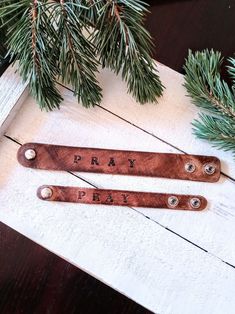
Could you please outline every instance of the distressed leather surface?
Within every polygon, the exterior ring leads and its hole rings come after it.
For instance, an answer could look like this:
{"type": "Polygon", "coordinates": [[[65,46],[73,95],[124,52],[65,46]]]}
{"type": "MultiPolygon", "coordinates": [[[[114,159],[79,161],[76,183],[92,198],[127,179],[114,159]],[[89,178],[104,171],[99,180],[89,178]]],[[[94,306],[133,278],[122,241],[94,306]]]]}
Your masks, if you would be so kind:
{"type": "Polygon", "coordinates": [[[91,148],[83,148],[44,144],[32,143],[28,143],[21,146],[18,152],[18,160],[23,166],[37,169],[56,170],[60,170],[101,173],[126,175],[145,176],[187,180],[197,181],[214,182],[218,181],[220,176],[220,162],[218,158],[211,156],[206,156],[179,154],[162,153],[144,152],[115,150],[91,148]],[[36,158],[32,160],[25,159],[25,151],[32,148],[36,153],[36,158]],[[215,166],[215,172],[209,176],[205,171],[204,167],[209,164],[215,166]],[[185,166],[188,162],[195,166],[195,170],[191,173],[185,170],[185,166]]]}
{"type": "Polygon", "coordinates": [[[49,185],[45,185],[38,188],[37,195],[39,198],[45,200],[41,194],[41,191],[46,188],[49,188],[52,192],[52,196],[46,199],[46,200],[51,201],[73,202],[77,203],[96,204],[112,205],[127,206],[139,207],[162,208],[174,209],[189,210],[202,210],[207,206],[207,202],[205,198],[201,196],[183,195],[168,194],[158,193],[140,192],[115,190],[95,189],[91,188],[71,187],[49,185]],[[200,200],[200,206],[197,208],[193,208],[189,201],[196,198],[200,200]],[[171,196],[178,198],[178,205],[172,206],[168,203],[169,197],[173,197],[171,196]]]}

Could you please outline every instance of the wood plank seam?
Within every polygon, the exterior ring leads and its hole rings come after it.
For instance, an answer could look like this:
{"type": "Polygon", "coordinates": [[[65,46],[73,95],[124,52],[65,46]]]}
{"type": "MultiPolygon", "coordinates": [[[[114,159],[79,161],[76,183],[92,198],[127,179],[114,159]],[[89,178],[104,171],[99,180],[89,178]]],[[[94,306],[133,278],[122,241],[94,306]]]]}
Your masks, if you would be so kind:
{"type": "MultiPolygon", "coordinates": [[[[197,242],[199,241],[201,243],[197,235],[195,233],[193,238],[188,237],[195,243],[199,243],[197,242]],[[196,240],[198,239],[198,241],[196,240]]],[[[130,130],[131,128],[133,129],[133,133],[137,132],[140,129],[138,128],[133,128],[133,126],[131,122],[130,123],[130,124],[126,125],[127,129],[129,125],[130,130]]],[[[185,234],[182,229],[182,231],[178,230],[178,232],[176,229],[176,231],[188,238],[187,233],[185,234]]],[[[205,243],[205,244],[199,244],[203,247],[207,247],[207,243],[205,242],[208,240],[203,240],[203,243],[205,243]]],[[[12,134],[12,137],[15,139],[19,138],[18,137],[17,132],[16,134],[12,134]]],[[[110,115],[110,119],[111,117],[110,112],[103,111],[104,115],[106,113],[106,115],[110,115]]],[[[150,133],[155,131],[148,130],[146,134],[147,136],[148,134],[153,135],[150,133]]],[[[228,260],[226,256],[222,256],[220,257],[224,260],[228,260]]],[[[118,121],[119,118],[115,116],[116,114],[112,115],[114,120],[115,117],[118,121]]],[[[154,213],[152,214],[146,214],[151,217],[154,216],[155,214],[154,213]]],[[[221,256],[219,252],[215,252],[215,255],[221,256]]],[[[77,105],[76,99],[74,99],[73,102],[77,105]]],[[[25,142],[23,138],[22,140],[20,140],[22,143],[25,142]]],[[[234,264],[234,262],[232,261],[228,261],[232,264],[234,264]]],[[[121,115],[122,116],[121,112],[120,110],[118,114],[121,115]]],[[[175,227],[171,226],[172,229],[173,231],[175,227]]],[[[62,107],[62,110],[67,109],[62,107]]],[[[100,183],[101,187],[103,184],[104,183],[100,183]]],[[[217,211],[216,207],[215,206],[215,211],[217,211]]],[[[158,216],[158,213],[156,213],[156,217],[157,216],[158,216]]],[[[75,98],[71,96],[73,95],[69,95],[72,97],[70,98],[75,98]]],[[[79,111],[82,108],[78,108],[79,111]]],[[[102,110],[100,110],[101,112],[101,116],[102,114],[102,110]]],[[[122,124],[121,120],[120,118],[120,123],[122,124]]],[[[163,224],[167,225],[169,224],[165,223],[163,224]]],[[[213,225],[211,225],[211,228],[213,228],[213,225]]],[[[209,251],[214,251],[210,249],[209,249],[209,251]]],[[[137,108],[138,110],[138,106],[135,105],[137,108]]],[[[76,107],[75,105],[74,109],[74,111],[76,107]]],[[[66,136],[65,138],[65,143],[66,141],[66,136]]],[[[219,213],[215,212],[217,216],[217,214],[219,213]]],[[[33,106],[32,109],[33,110],[34,110],[33,106]]],[[[109,111],[111,110],[109,107],[109,111]]],[[[142,128],[144,127],[142,124],[142,128]]],[[[145,134],[142,132],[141,130],[142,134],[145,134]]],[[[156,142],[158,141],[156,138],[156,142]]],[[[159,139],[159,143],[161,142],[159,139]]],[[[166,216],[168,215],[166,212],[166,216]]],[[[209,224],[208,227],[209,228],[210,228],[209,224]]],[[[107,143],[106,146],[104,147],[107,147],[107,143]]],[[[37,110],[37,108],[34,109],[37,110]]],[[[126,119],[128,119],[127,116],[126,119]]],[[[135,120],[134,123],[136,123],[135,120]]],[[[153,137],[152,137],[153,139],[155,138],[153,137]]],[[[91,147],[93,145],[92,143],[91,147]]],[[[226,180],[227,182],[229,181],[227,180],[226,180]]],[[[35,107],[35,102],[34,105],[35,107]]],[[[124,125],[124,120],[123,123],[124,125]]],[[[206,215],[208,214],[207,212],[206,215]]],[[[156,219],[159,220],[158,218],[156,219]]],[[[160,220],[161,222],[161,217],[160,220]]],[[[64,107],[66,107],[65,105],[64,107]]],[[[115,106],[114,108],[116,108],[115,106]]],[[[147,137],[149,137],[148,135],[147,137]]],[[[166,143],[165,145],[167,145],[166,143]]],[[[155,219],[154,217],[153,219],[155,219]]],[[[88,115],[89,117],[89,114],[88,115]]],[[[11,133],[10,134],[11,136],[11,133]]],[[[30,140],[31,142],[31,139],[30,140]]],[[[52,141],[53,143],[53,140],[52,141]]],[[[98,179],[99,181],[99,178],[98,179]]],[[[214,209],[213,210],[214,212],[214,209]]],[[[200,218],[199,219],[200,221],[200,218]]],[[[174,226],[174,223],[173,224],[174,226]]],[[[206,225],[205,226],[206,228],[206,225]]]]}
{"type": "MultiPolygon", "coordinates": [[[[139,126],[133,123],[118,115],[105,108],[100,105],[96,105],[100,108],[111,114],[125,122],[140,130],[149,135],[155,138],[165,144],[166,144],[182,153],[187,155],[188,153],[176,146],[162,139],[156,135],[152,133],[145,130],[139,126]]],[[[226,174],[222,171],[221,170],[221,174],[225,177],[231,180],[235,183],[235,178],[232,177],[226,174]]]]}
{"type": "MultiPolygon", "coordinates": [[[[146,130],[134,123],[129,121],[121,116],[100,105],[96,105],[96,106],[105,111],[122,120],[123,121],[145,133],[155,138],[165,144],[177,150],[182,153],[186,154],[188,153],[177,146],[163,139],[162,139],[153,133],[146,130]]],[[[221,174],[225,177],[231,180],[231,182],[235,183],[235,178],[230,175],[227,174],[222,171],[221,174]]],[[[19,81],[19,84],[22,91],[22,95],[24,92],[26,96],[27,84],[22,85],[19,81]]],[[[57,84],[74,93],[74,91],[70,88],[66,86],[59,82],[57,82],[57,84]]],[[[9,67],[9,75],[11,75],[11,73],[14,69],[14,67],[9,67]]],[[[22,99],[19,103],[19,101],[15,104],[18,106],[18,110],[22,102],[22,99]]],[[[14,116],[12,113],[11,118],[11,120],[14,116]]],[[[23,98],[23,96],[21,98],[25,99],[25,95],[23,98]]],[[[18,80],[20,79],[18,77],[17,80],[18,80]]],[[[9,112],[8,117],[10,114],[9,112]]],[[[7,76],[7,71],[6,74],[7,76]]],[[[8,123],[10,122],[9,120],[8,123]]],[[[6,127],[7,123],[5,126],[6,127]]]]}
{"type": "MultiPolygon", "coordinates": [[[[156,135],[150,132],[149,132],[141,127],[131,122],[117,114],[100,105],[94,105],[114,116],[126,123],[132,126],[149,135],[155,138],[165,144],[177,150],[182,153],[187,155],[188,153],[185,151],[174,145],[169,142],[162,139],[156,135]]],[[[221,170],[221,174],[225,177],[229,179],[235,184],[235,178],[232,177],[222,171],[221,170]]],[[[65,85],[61,84],[62,83],[57,82],[57,84],[70,91],[74,93],[74,91],[70,88],[65,85]]]]}
{"type": "MultiPolygon", "coordinates": [[[[235,265],[232,265],[232,264],[225,261],[221,258],[193,242],[179,234],[174,231],[156,220],[151,218],[135,208],[130,206],[125,206],[128,208],[132,210],[138,214],[142,215],[145,219],[147,219],[156,224],[162,228],[178,237],[182,240],[187,242],[199,249],[205,253],[216,258],[223,263],[224,263],[230,267],[235,268],[235,265]]],[[[98,187],[97,185],[93,184],[87,180],[76,174],[70,171],[64,171],[67,173],[85,182],[91,186],[97,189],[103,187],[98,187]]],[[[13,140],[10,136],[4,135],[5,138],[11,141],[20,146],[22,145],[22,144],[14,139],[13,140]]]]}
{"type": "MultiPolygon", "coordinates": [[[[187,154],[186,152],[182,150],[178,147],[177,147],[170,143],[160,138],[156,135],[147,131],[133,123],[122,117],[115,113],[100,105],[97,104],[94,106],[98,107],[103,110],[111,114],[121,120],[136,128],[157,139],[163,143],[164,143],[168,145],[182,153],[187,154]]],[[[62,84],[58,82],[57,83],[57,84],[70,91],[73,93],[74,93],[74,90],[73,90],[67,86],[62,84]]]]}

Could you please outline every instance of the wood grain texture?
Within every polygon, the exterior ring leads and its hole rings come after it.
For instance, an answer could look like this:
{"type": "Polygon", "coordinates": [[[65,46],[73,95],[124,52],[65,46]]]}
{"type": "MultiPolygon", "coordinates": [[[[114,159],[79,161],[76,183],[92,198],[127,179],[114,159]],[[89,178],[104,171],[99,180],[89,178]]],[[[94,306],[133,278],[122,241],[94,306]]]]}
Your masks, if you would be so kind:
{"type": "MultiPolygon", "coordinates": [[[[89,187],[91,185],[76,177],[64,172],[59,173],[41,171],[35,174],[35,170],[25,168],[16,164],[15,157],[18,147],[16,143],[6,139],[1,142],[0,149],[5,151],[0,156],[0,163],[5,169],[0,182],[1,189],[4,185],[4,193],[0,193],[0,220],[10,225],[20,232],[70,262],[141,304],[156,313],[189,313],[193,306],[196,313],[211,313],[221,313],[221,311],[231,314],[235,305],[233,286],[235,279],[234,269],[216,257],[202,250],[166,228],[150,219],[137,210],[125,207],[116,208],[99,205],[91,206],[80,204],[64,203],[42,202],[35,195],[36,188],[44,180],[58,184],[89,187]],[[213,304],[217,304],[216,309],[213,304]]],[[[202,237],[199,218],[193,216],[191,211],[188,216],[186,227],[191,228],[193,219],[198,220],[198,235],[202,237]]]]}
{"type": "Polygon", "coordinates": [[[16,66],[12,67],[10,66],[3,74],[0,78],[0,136],[2,135],[10,124],[26,97],[27,97],[28,93],[27,87],[27,83],[23,83],[19,75],[15,73],[16,71],[16,66]]]}
{"type": "MultiPolygon", "coordinates": [[[[18,146],[10,141],[4,139],[0,146],[0,165],[1,169],[0,186],[0,218],[20,231],[100,278],[158,313],[183,314],[206,313],[233,313],[234,305],[234,262],[235,258],[233,246],[234,240],[234,181],[223,176],[218,183],[211,186],[196,183],[164,181],[134,178],[127,181],[110,175],[102,176],[90,174],[77,174],[69,175],[61,172],[59,177],[52,174],[41,173],[36,175],[31,169],[20,170],[16,163],[15,156],[18,146]],[[107,211],[103,208],[82,208],[78,210],[71,206],[38,207],[34,194],[37,186],[46,181],[55,184],[69,184],[84,186],[84,179],[88,182],[87,186],[133,189],[149,190],[198,192],[209,198],[211,209],[196,216],[190,213],[168,215],[160,210],[152,214],[149,210],[133,211],[122,208],[119,212],[107,211]],[[64,238],[60,240],[62,233],[64,238]]],[[[124,85],[116,83],[115,77],[101,72],[102,85],[107,86],[104,95],[107,115],[102,112],[103,120],[98,120],[97,108],[86,113],[80,110],[70,95],[66,100],[61,112],[49,114],[50,118],[36,109],[35,104],[31,101],[26,101],[30,108],[25,107],[16,120],[21,128],[12,127],[8,134],[15,140],[30,141],[34,140],[75,145],[100,145],[112,148],[167,151],[172,152],[184,151],[195,153],[216,155],[222,159],[222,169],[226,175],[234,178],[234,168],[231,155],[211,149],[208,144],[196,140],[191,136],[190,124],[193,118],[197,116],[197,111],[184,96],[186,92],[180,86],[183,81],[181,76],[160,65],[161,78],[169,89],[155,111],[151,105],[144,106],[141,110],[130,97],[116,96],[125,89],[124,85]],[[135,132],[125,132],[126,127],[125,123],[135,128],[135,132]],[[114,90],[117,90],[114,102],[111,96],[114,90]],[[116,137],[122,137],[122,143],[118,144],[116,137]],[[64,124],[68,124],[68,129],[63,131],[64,124]],[[145,137],[139,135],[143,132],[149,135],[145,137]],[[116,120],[109,116],[116,115],[116,120]],[[78,125],[69,129],[70,125],[78,125]],[[91,133],[92,128],[97,130],[91,133]]],[[[152,33],[156,38],[157,48],[154,55],[160,61],[180,71],[189,47],[196,49],[212,47],[222,50],[225,55],[231,55],[234,50],[235,38],[230,30],[234,28],[234,1],[207,0],[173,1],[156,1],[151,1],[153,12],[147,21],[152,33]]]]}
{"type": "Polygon", "coordinates": [[[17,158],[20,164],[26,167],[47,170],[59,170],[85,172],[109,174],[115,174],[137,176],[157,177],[175,179],[208,182],[217,182],[220,177],[220,162],[218,158],[211,156],[188,155],[163,153],[144,152],[121,150],[80,147],[76,147],[37,143],[25,143],[18,149],[17,158]],[[26,158],[27,151],[33,152],[36,156],[30,159],[26,158]],[[186,165],[194,167],[193,171],[187,171],[186,165]],[[212,173],[207,171],[208,167],[213,169],[212,173]]]}
{"type": "MultiPolygon", "coordinates": [[[[234,240],[233,207],[231,206],[234,184],[225,178],[214,184],[182,181],[175,181],[153,178],[134,178],[108,175],[39,171],[17,165],[15,156],[18,149],[18,145],[6,139],[3,144],[4,153],[0,164],[5,165],[3,179],[4,193],[0,199],[3,208],[10,208],[6,211],[1,211],[1,219],[21,232],[84,269],[155,312],[182,313],[183,309],[179,304],[184,305],[185,314],[192,304],[191,293],[201,296],[194,301],[195,311],[203,312],[210,311],[216,299],[220,300],[221,307],[218,312],[224,307],[229,310],[231,304],[228,300],[233,278],[233,269],[222,261],[234,263],[234,253],[231,249],[234,240]],[[198,213],[189,212],[183,214],[174,212],[170,215],[163,210],[152,211],[143,209],[113,208],[100,205],[89,207],[83,204],[67,204],[36,201],[35,194],[37,187],[45,182],[58,185],[88,187],[93,184],[99,188],[113,188],[134,189],[138,191],[165,191],[202,193],[209,198],[210,210],[198,213]],[[172,278],[174,278],[174,288],[170,294],[168,287],[172,287],[172,278]],[[213,271],[220,273],[221,277],[212,276],[213,271]],[[208,293],[212,288],[213,284],[214,294],[209,297],[208,293]],[[95,263],[91,261],[93,256],[99,256],[95,263]],[[172,273],[168,271],[166,265],[171,265],[172,273]],[[12,165],[14,169],[14,176],[10,175],[12,165]],[[200,249],[185,240],[192,242],[203,249],[200,249]],[[185,305],[185,294],[189,302],[185,305]],[[11,198],[11,192],[18,197],[11,198]],[[182,279],[182,272],[188,275],[182,279]],[[178,264],[174,264],[177,258],[178,264]],[[182,280],[183,286],[179,285],[182,280]]],[[[148,151],[173,152],[177,150],[103,109],[99,107],[87,110],[77,104],[70,91],[61,88],[65,100],[61,110],[50,113],[39,112],[30,96],[23,105],[15,123],[8,130],[8,135],[22,143],[33,141],[55,143],[59,135],[60,142],[72,146],[94,146],[148,151]],[[34,121],[29,125],[25,133],[25,121],[34,121]]],[[[116,90],[120,92],[119,86],[120,82],[116,81],[116,90]]],[[[107,71],[107,80],[111,81],[112,77],[107,71]]],[[[116,101],[119,95],[114,95],[116,101]]]]}
{"type": "MultiPolygon", "coordinates": [[[[125,149],[174,153],[178,150],[140,129],[99,107],[87,110],[77,104],[70,91],[60,88],[65,100],[61,110],[50,113],[42,112],[34,106],[34,102],[29,97],[24,104],[15,124],[8,129],[8,135],[22,143],[35,141],[39,142],[58,143],[58,134],[61,143],[71,146],[84,146],[117,149],[125,149]],[[25,121],[33,121],[29,128],[25,131],[25,121]]],[[[98,188],[121,189],[165,193],[165,192],[181,194],[196,194],[204,196],[208,201],[210,210],[204,212],[204,215],[190,216],[190,225],[188,222],[189,216],[179,212],[153,211],[146,209],[140,209],[145,215],[169,228],[213,254],[230,263],[235,265],[235,252],[230,247],[235,240],[234,223],[234,205],[232,201],[234,193],[234,182],[223,177],[217,183],[213,184],[154,178],[129,177],[83,173],[78,175],[98,188]],[[208,238],[214,240],[208,242],[208,238]]],[[[118,107],[119,98],[129,97],[130,112],[133,110],[131,97],[125,95],[125,89],[121,89],[122,83],[116,79],[114,84],[113,77],[107,70],[107,80],[115,85],[113,93],[113,111],[118,107]]],[[[181,85],[175,78],[175,72],[167,68],[161,67],[161,76],[167,73],[166,83],[170,84],[174,81],[176,95],[180,95],[181,85]]],[[[145,106],[150,117],[159,111],[162,106],[167,106],[167,102],[163,99],[158,105],[145,106]]],[[[170,139],[174,133],[174,138],[180,139],[186,131],[186,127],[182,129],[182,133],[176,131],[172,133],[168,123],[164,129],[170,139]]],[[[47,180],[48,171],[35,172],[46,177],[40,184],[58,184],[47,180]]],[[[210,145],[198,141],[198,145],[194,147],[194,151],[201,150],[199,143],[208,148],[204,152],[210,151],[210,145]]],[[[233,165],[232,156],[230,161],[223,162],[222,167],[233,165]]],[[[189,100],[183,94],[180,98],[189,100]]],[[[217,156],[224,153],[219,151],[217,156]]],[[[109,89],[107,85],[105,95],[109,89]]],[[[139,110],[137,104],[135,110],[139,110]]],[[[130,117],[134,116],[130,113],[130,117]]]]}
{"type": "Polygon", "coordinates": [[[54,314],[75,314],[79,313],[94,314],[98,314],[109,313],[111,308],[113,314],[118,314],[122,313],[131,314],[146,314],[150,312],[89,275],[38,245],[1,223],[0,224],[0,309],[1,314],[12,314],[16,313],[31,314],[53,313],[54,314]]]}
{"type": "Polygon", "coordinates": [[[118,85],[116,76],[107,70],[100,72],[100,80],[104,89],[104,96],[101,108],[127,122],[138,130],[142,130],[154,138],[166,143],[178,152],[190,154],[217,156],[221,161],[221,169],[223,173],[231,177],[235,180],[235,165],[233,156],[231,152],[226,152],[219,150],[212,146],[206,141],[196,138],[192,133],[192,121],[198,117],[199,109],[194,106],[187,95],[186,89],[183,87],[184,79],[182,75],[163,65],[158,64],[159,72],[163,83],[166,88],[163,95],[159,100],[158,104],[147,104],[143,106],[137,104],[135,100],[128,94],[125,83],[120,79],[118,85]],[[122,97],[119,96],[121,93],[122,97]]]}

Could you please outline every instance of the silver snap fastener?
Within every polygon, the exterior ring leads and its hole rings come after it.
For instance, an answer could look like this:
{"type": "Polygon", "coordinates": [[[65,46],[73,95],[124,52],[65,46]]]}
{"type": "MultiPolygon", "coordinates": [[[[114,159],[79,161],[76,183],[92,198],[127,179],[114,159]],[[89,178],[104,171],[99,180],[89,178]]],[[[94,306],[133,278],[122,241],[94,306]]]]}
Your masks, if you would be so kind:
{"type": "Polygon", "coordinates": [[[32,160],[35,159],[36,155],[36,151],[32,149],[27,149],[24,154],[26,159],[28,160],[32,160]]]}
{"type": "Polygon", "coordinates": [[[207,164],[204,166],[204,170],[206,174],[210,175],[214,174],[216,169],[214,165],[210,164],[207,164]]]}
{"type": "Polygon", "coordinates": [[[196,168],[195,164],[194,164],[190,162],[189,162],[185,164],[185,170],[190,173],[193,173],[196,169],[196,168]]]}
{"type": "Polygon", "coordinates": [[[168,205],[171,207],[176,207],[179,203],[179,199],[175,196],[170,196],[168,199],[168,205]]]}
{"type": "Polygon", "coordinates": [[[49,199],[52,195],[53,194],[52,189],[51,189],[47,187],[44,188],[43,187],[40,193],[42,198],[45,199],[49,199]]]}
{"type": "Polygon", "coordinates": [[[200,207],[201,203],[200,199],[195,197],[194,199],[193,197],[190,201],[190,203],[191,207],[196,209],[200,207]]]}

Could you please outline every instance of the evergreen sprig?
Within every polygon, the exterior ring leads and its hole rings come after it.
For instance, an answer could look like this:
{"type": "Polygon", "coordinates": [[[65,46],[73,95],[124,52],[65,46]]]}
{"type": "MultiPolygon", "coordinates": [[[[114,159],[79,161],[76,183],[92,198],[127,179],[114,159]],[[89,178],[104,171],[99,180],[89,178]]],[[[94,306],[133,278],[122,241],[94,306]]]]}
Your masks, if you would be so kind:
{"type": "Polygon", "coordinates": [[[97,31],[95,35],[95,43],[97,47],[103,67],[107,66],[117,73],[121,72],[123,79],[127,82],[128,90],[134,95],[138,102],[143,103],[150,101],[155,102],[162,92],[162,86],[154,66],[153,61],[150,56],[152,45],[152,40],[149,34],[143,26],[143,14],[147,11],[142,1],[136,0],[130,0],[126,1],[108,1],[98,9],[100,13],[99,18],[96,25],[97,31]]]}
{"type": "Polygon", "coordinates": [[[14,61],[19,60],[19,72],[24,80],[29,80],[30,91],[37,101],[42,109],[50,110],[59,107],[62,98],[56,86],[56,81],[59,79],[66,84],[71,84],[79,102],[88,107],[100,103],[102,94],[96,78],[99,64],[109,67],[117,74],[121,72],[123,79],[127,82],[128,90],[140,103],[151,102],[156,102],[158,97],[162,94],[163,88],[151,56],[152,40],[149,34],[142,25],[147,11],[145,3],[139,0],[26,0],[1,0],[0,5],[0,30],[7,39],[5,43],[8,53],[14,61]]]}
{"type": "Polygon", "coordinates": [[[207,140],[211,142],[215,146],[226,151],[231,151],[235,156],[235,73],[235,58],[229,58],[230,65],[228,67],[228,72],[233,82],[231,86],[221,78],[221,66],[223,59],[220,53],[212,50],[203,50],[205,51],[192,53],[190,50],[184,68],[186,72],[185,77],[185,86],[189,95],[192,99],[193,103],[200,108],[202,108],[204,112],[199,115],[200,119],[193,122],[193,133],[199,138],[207,140]]]}
{"type": "Polygon", "coordinates": [[[94,59],[95,53],[95,49],[91,42],[88,41],[82,32],[83,28],[83,23],[79,20],[80,8],[74,2],[68,3],[64,1],[60,1],[60,4],[55,4],[53,8],[53,19],[56,25],[57,34],[53,35],[58,37],[58,42],[57,46],[61,48],[58,51],[59,59],[59,63],[61,66],[61,76],[63,83],[71,84],[74,90],[74,94],[78,97],[78,101],[82,103],[86,107],[99,103],[100,103],[102,95],[101,94],[101,90],[95,77],[95,72],[97,72],[98,62],[94,59]]]}

